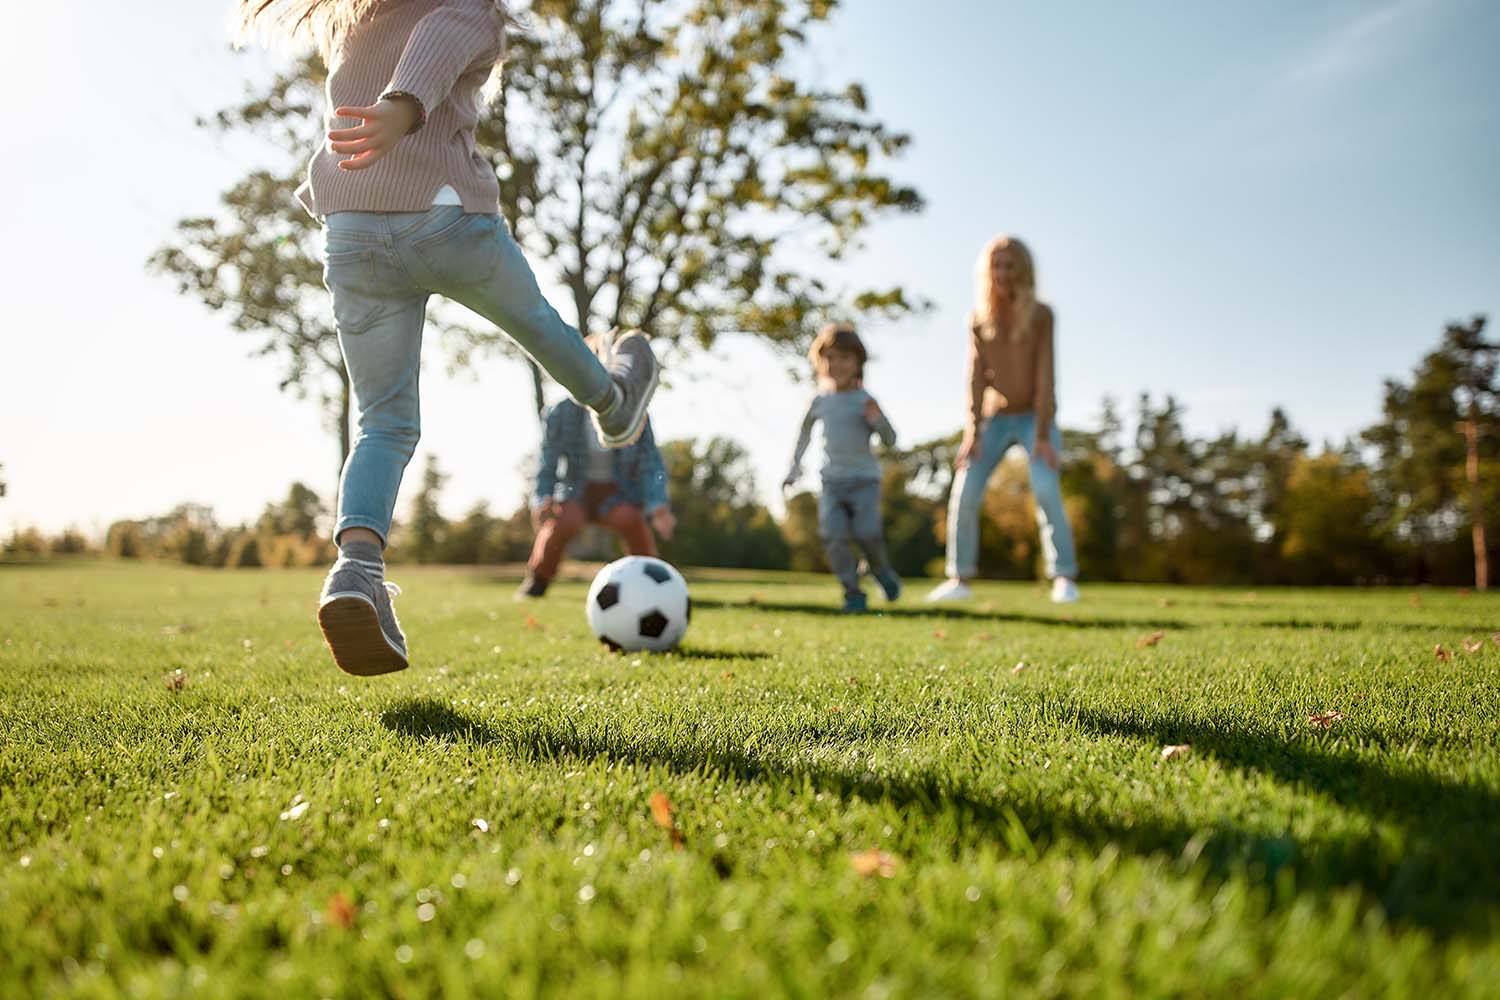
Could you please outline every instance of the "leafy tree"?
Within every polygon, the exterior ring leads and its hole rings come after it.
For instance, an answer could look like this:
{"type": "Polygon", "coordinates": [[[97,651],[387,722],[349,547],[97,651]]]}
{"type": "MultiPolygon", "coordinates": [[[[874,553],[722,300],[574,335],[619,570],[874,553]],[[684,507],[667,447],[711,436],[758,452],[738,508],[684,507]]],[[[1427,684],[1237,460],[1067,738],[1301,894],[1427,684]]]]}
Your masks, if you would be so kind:
{"type": "Polygon", "coordinates": [[[754,479],[744,448],[727,438],[715,437],[703,442],[684,440],[666,442],[661,446],[677,528],[673,538],[660,546],[663,557],[680,565],[725,566],[761,569],[787,569],[789,558],[788,546],[770,513],[758,502],[754,479]]]}
{"type": "Polygon", "coordinates": [[[327,509],[316,492],[301,482],[294,482],[289,489],[286,498],[279,503],[268,504],[257,523],[257,530],[264,535],[295,534],[306,540],[316,532],[319,521],[326,515],[327,509]]]}
{"type": "Polygon", "coordinates": [[[412,499],[410,519],[403,532],[401,549],[404,556],[418,563],[438,562],[450,527],[439,508],[439,495],[447,477],[440,470],[435,456],[428,454],[419,489],[412,499]]]}
{"type": "MultiPolygon", "coordinates": [[[[878,170],[910,140],[874,119],[858,83],[831,91],[799,81],[793,66],[810,30],[837,9],[831,0],[537,0],[517,12],[531,29],[514,33],[500,99],[479,122],[475,141],[501,177],[501,209],[517,237],[541,259],[556,263],[573,300],[575,323],[587,333],[614,325],[647,327],[665,343],[709,344],[723,333],[744,333],[800,348],[827,314],[854,311],[899,314],[912,306],[903,289],[834,289],[802,263],[809,253],[837,259],[854,249],[864,228],[883,212],[919,210],[920,196],[878,170]]],[[[256,138],[277,153],[278,165],[254,170],[223,194],[219,213],[181,220],[174,236],[150,258],[150,266],[260,341],[256,353],[281,360],[283,389],[317,399],[339,439],[341,467],[350,443],[350,393],[321,280],[319,229],[292,198],[308,151],[321,139],[323,66],[310,56],[276,77],[266,88],[202,124],[215,131],[256,138]]],[[[464,367],[477,351],[510,349],[498,332],[451,320],[440,308],[431,318],[448,340],[454,367],[464,367]]],[[[544,402],[541,375],[532,365],[537,412],[544,402]]]]}

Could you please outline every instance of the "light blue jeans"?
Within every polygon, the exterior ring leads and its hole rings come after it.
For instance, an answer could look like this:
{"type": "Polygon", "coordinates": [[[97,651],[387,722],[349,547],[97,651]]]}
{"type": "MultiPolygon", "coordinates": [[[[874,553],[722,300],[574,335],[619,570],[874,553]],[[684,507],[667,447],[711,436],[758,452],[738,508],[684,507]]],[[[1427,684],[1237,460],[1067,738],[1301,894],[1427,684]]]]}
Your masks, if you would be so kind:
{"type": "MultiPolygon", "coordinates": [[[[979,540],[979,516],[988,482],[994,470],[1011,446],[1019,443],[1030,455],[1035,437],[1036,421],[1034,413],[1000,414],[989,419],[981,430],[978,451],[966,467],[957,471],[951,493],[948,515],[946,572],[951,577],[970,578],[976,575],[979,540]]],[[[1058,472],[1032,456],[1029,471],[1047,576],[1076,578],[1078,570],[1074,541],[1063,503],[1058,472]]],[[[1060,431],[1055,423],[1051,426],[1050,441],[1060,455],[1062,447],[1060,431]]]]}
{"type": "Polygon", "coordinates": [[[443,206],[416,213],[341,212],[327,216],[325,284],[331,293],[338,338],[350,379],[356,415],[354,441],[342,474],[335,538],[348,527],[365,527],[387,540],[400,482],[420,436],[419,367],[427,300],[434,292],[462,304],[499,326],[581,404],[597,409],[614,395],[610,377],[576,329],[566,323],[543,297],[530,267],[499,215],[465,214],[460,206],[443,206]]]}

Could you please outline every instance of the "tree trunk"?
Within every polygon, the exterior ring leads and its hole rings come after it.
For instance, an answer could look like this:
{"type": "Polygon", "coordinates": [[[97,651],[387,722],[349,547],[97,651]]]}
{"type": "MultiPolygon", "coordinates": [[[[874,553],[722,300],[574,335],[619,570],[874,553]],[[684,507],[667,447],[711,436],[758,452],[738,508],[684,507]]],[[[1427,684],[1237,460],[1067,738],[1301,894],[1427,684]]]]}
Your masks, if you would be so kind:
{"type": "Polygon", "coordinates": [[[1471,404],[1469,418],[1459,424],[1465,435],[1467,450],[1466,471],[1470,487],[1472,528],[1472,539],[1475,567],[1475,589],[1481,591],[1488,590],[1487,538],[1485,530],[1482,493],[1479,478],[1478,415],[1471,404]]]}
{"type": "Polygon", "coordinates": [[[540,422],[545,408],[545,390],[544,382],[540,368],[536,362],[528,357],[527,364],[531,374],[535,410],[538,421],[540,422]]]}

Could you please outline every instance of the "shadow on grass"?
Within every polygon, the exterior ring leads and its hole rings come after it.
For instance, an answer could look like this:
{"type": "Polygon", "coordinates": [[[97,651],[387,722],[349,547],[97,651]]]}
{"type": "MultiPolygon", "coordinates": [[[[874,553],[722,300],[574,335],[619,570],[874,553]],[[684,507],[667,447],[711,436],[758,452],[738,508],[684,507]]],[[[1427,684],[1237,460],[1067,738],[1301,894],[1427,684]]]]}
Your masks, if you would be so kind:
{"type": "MultiPolygon", "coordinates": [[[[1222,765],[1263,774],[1400,828],[1395,838],[1389,828],[1298,837],[1225,819],[1198,826],[1145,804],[1122,815],[1032,798],[1008,798],[946,774],[925,772],[890,778],[860,768],[779,759],[727,744],[628,732],[612,727],[593,732],[535,717],[520,719],[504,733],[431,699],[415,699],[388,710],[380,717],[386,728],[412,737],[494,747],[532,762],[602,759],[696,775],[715,771],[728,778],[798,789],[807,785],[842,798],[892,804],[909,816],[939,819],[956,831],[950,850],[994,842],[1017,854],[1034,858],[1056,843],[1098,850],[1109,844],[1125,852],[1174,860],[1182,871],[1200,864],[1214,881],[1238,873],[1267,887],[1273,907],[1284,905],[1303,895],[1353,889],[1382,908],[1393,923],[1418,926],[1439,936],[1488,936],[1500,928],[1500,863],[1493,850],[1493,832],[1500,827],[1500,798],[1495,791],[1251,731],[1230,731],[1172,714],[1130,719],[1078,706],[1062,705],[1061,717],[1091,732],[1139,739],[1152,747],[1184,741],[1222,765]]],[[[895,734],[861,730],[853,741],[821,724],[800,724],[773,735],[791,747],[826,746],[838,741],[865,743],[895,734]]]]}
{"type": "Polygon", "coordinates": [[[771,658],[772,654],[763,650],[743,650],[699,648],[688,646],[683,646],[669,652],[652,655],[670,660],[675,659],[694,661],[762,660],[771,658]]]}
{"type": "MultiPolygon", "coordinates": [[[[899,619],[945,620],[966,620],[988,622],[1010,622],[1083,629],[1146,630],[1187,630],[1196,626],[1176,620],[1055,617],[1003,611],[989,611],[973,608],[938,605],[922,608],[876,604],[864,618],[889,617],[899,619]]],[[[757,610],[845,618],[852,618],[835,605],[800,602],[748,601],[726,601],[694,598],[694,609],[737,610],[757,610]]]]}

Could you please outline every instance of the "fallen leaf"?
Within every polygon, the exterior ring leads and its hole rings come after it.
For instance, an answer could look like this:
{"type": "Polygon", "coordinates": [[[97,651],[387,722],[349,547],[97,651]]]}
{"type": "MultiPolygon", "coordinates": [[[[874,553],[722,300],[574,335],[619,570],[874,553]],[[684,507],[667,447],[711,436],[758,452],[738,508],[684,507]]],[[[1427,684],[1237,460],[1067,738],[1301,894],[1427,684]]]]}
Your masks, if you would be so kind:
{"type": "Polygon", "coordinates": [[[172,691],[180,690],[186,686],[188,682],[188,678],[182,669],[178,668],[170,674],[166,676],[165,680],[167,688],[172,691]]]}
{"type": "Polygon", "coordinates": [[[474,828],[475,828],[482,833],[487,833],[489,830],[489,825],[485,819],[481,818],[475,818],[471,821],[474,828]]]}
{"type": "Polygon", "coordinates": [[[1450,660],[1452,654],[1440,644],[1436,644],[1433,651],[1435,658],[1440,662],[1446,662],[1450,660]]]}
{"type": "Polygon", "coordinates": [[[933,637],[937,639],[945,639],[947,636],[947,632],[942,629],[935,629],[933,632],[933,637]]]}
{"type": "Polygon", "coordinates": [[[1018,675],[1030,668],[1030,665],[1024,661],[1018,661],[1011,669],[1012,675],[1018,675]]]}
{"type": "Polygon", "coordinates": [[[978,633],[971,638],[978,642],[986,642],[992,640],[994,637],[993,633],[986,631],[978,633]]]}
{"type": "Polygon", "coordinates": [[[1173,606],[1174,602],[1171,598],[1160,598],[1157,602],[1157,606],[1163,608],[1168,608],[1173,606]]]}
{"type": "Polygon", "coordinates": [[[864,877],[878,876],[888,879],[894,877],[901,864],[900,859],[893,855],[872,848],[867,851],[851,853],[850,858],[851,865],[858,874],[864,877]]]}
{"type": "Polygon", "coordinates": [[[653,821],[661,828],[669,832],[674,849],[682,850],[684,845],[684,838],[675,823],[672,804],[665,794],[658,790],[653,792],[649,800],[653,821]]]}
{"type": "Polygon", "coordinates": [[[1416,608],[1422,606],[1422,600],[1420,594],[1414,592],[1410,594],[1409,601],[1411,607],[1416,608]]]}
{"type": "Polygon", "coordinates": [[[527,613],[524,623],[524,627],[531,630],[545,631],[545,625],[538,620],[534,614],[527,613]]]}
{"type": "Polygon", "coordinates": [[[1161,752],[1160,756],[1162,760],[1169,760],[1174,758],[1187,756],[1191,750],[1191,744],[1177,744],[1164,746],[1161,752]]]}
{"type": "Polygon", "coordinates": [[[1137,647],[1142,648],[1151,647],[1157,645],[1165,636],[1164,630],[1156,630],[1145,636],[1140,637],[1136,641],[1137,647]]]}
{"type": "Polygon", "coordinates": [[[326,908],[327,921],[332,925],[344,929],[349,929],[354,923],[357,911],[354,905],[344,893],[336,892],[328,901],[326,908]]]}
{"type": "Polygon", "coordinates": [[[1482,640],[1475,639],[1467,635],[1462,641],[1462,646],[1465,652],[1470,654],[1478,652],[1483,648],[1484,644],[1482,640]]]}
{"type": "Polygon", "coordinates": [[[726,681],[732,681],[735,675],[732,671],[723,671],[720,678],[726,681]]]}
{"type": "Polygon", "coordinates": [[[1315,727],[1325,729],[1329,728],[1334,722],[1342,720],[1343,716],[1341,712],[1336,710],[1329,710],[1325,712],[1309,715],[1307,720],[1309,724],[1315,727]]]}

